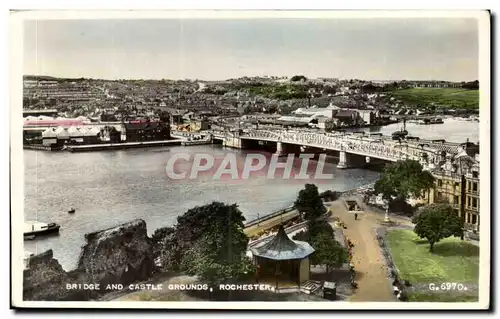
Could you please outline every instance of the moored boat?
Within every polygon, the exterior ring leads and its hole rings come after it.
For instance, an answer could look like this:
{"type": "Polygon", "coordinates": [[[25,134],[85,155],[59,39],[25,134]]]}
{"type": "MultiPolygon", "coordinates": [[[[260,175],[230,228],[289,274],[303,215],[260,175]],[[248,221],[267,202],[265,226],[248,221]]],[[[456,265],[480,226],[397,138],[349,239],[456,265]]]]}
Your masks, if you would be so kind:
{"type": "Polygon", "coordinates": [[[47,223],[32,221],[26,221],[24,227],[24,235],[26,239],[34,238],[31,236],[45,235],[59,232],[60,227],[61,226],[56,223],[47,223]]]}
{"type": "Polygon", "coordinates": [[[199,136],[201,137],[189,138],[181,142],[181,145],[184,146],[202,145],[211,143],[211,139],[206,137],[203,137],[199,136]]]}
{"type": "Polygon", "coordinates": [[[408,131],[406,129],[406,119],[404,119],[403,122],[403,128],[401,128],[401,130],[396,131],[392,133],[392,139],[395,140],[399,139],[403,139],[408,135],[408,131]]]}
{"type": "Polygon", "coordinates": [[[434,118],[430,119],[430,120],[429,124],[442,124],[445,122],[440,118],[434,118]]]}

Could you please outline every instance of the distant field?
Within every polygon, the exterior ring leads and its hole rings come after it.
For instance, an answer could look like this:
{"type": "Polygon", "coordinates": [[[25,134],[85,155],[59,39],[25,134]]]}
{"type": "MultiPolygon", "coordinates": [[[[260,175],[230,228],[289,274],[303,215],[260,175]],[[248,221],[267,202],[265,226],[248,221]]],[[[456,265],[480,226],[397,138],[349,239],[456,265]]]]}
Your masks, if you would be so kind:
{"type": "Polygon", "coordinates": [[[397,90],[389,93],[390,95],[407,103],[417,105],[423,105],[433,103],[437,105],[443,105],[452,108],[479,108],[479,90],[470,90],[455,88],[414,88],[412,89],[397,90]]]}
{"type": "MultiPolygon", "coordinates": [[[[429,245],[426,241],[419,238],[413,231],[407,230],[392,230],[387,233],[388,244],[391,250],[394,262],[399,271],[400,277],[405,280],[409,280],[413,284],[428,284],[433,283],[438,286],[444,283],[459,283],[465,286],[470,285],[477,285],[479,276],[479,247],[454,237],[447,238],[434,245],[434,253],[429,253],[429,245]]],[[[422,292],[410,294],[410,301],[472,301],[478,297],[462,294],[456,290],[453,295],[440,294],[436,294],[429,290],[429,292],[422,292]]]]}

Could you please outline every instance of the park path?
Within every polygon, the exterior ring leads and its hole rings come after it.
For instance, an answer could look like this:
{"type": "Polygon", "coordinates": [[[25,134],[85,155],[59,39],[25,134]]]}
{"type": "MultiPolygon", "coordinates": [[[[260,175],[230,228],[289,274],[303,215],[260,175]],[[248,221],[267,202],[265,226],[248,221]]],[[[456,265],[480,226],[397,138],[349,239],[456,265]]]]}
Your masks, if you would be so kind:
{"type": "Polygon", "coordinates": [[[378,214],[371,212],[366,212],[358,215],[358,220],[355,220],[353,214],[348,212],[342,199],[333,203],[330,209],[334,217],[338,217],[346,226],[344,233],[351,241],[355,245],[352,250],[353,262],[356,272],[356,277],[355,279],[358,284],[358,288],[350,299],[353,301],[394,301],[394,297],[392,291],[388,278],[388,273],[384,258],[376,238],[375,229],[383,219],[383,215],[378,214]]]}

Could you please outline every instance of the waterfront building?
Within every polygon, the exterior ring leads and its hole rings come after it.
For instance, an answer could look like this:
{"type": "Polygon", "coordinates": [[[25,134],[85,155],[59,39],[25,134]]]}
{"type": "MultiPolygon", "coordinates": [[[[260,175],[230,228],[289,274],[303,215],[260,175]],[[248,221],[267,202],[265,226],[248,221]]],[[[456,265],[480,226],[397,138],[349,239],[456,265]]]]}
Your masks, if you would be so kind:
{"type": "Polygon", "coordinates": [[[43,110],[23,110],[23,117],[27,117],[32,116],[32,117],[45,116],[54,117],[52,116],[57,116],[58,112],[58,110],[54,109],[45,109],[43,110]]]}
{"type": "Polygon", "coordinates": [[[455,155],[446,154],[443,160],[438,167],[429,169],[435,179],[435,188],[425,194],[424,199],[427,203],[446,202],[452,206],[457,215],[463,219],[464,223],[464,228],[470,237],[478,239],[479,237],[479,153],[472,157],[462,147],[461,150],[455,155]]]}
{"type": "Polygon", "coordinates": [[[125,123],[124,125],[125,129],[126,141],[129,142],[147,141],[162,140],[166,140],[170,139],[170,126],[162,122],[138,122],[134,123],[125,123]]]}
{"type": "Polygon", "coordinates": [[[465,204],[464,202],[465,210],[465,224],[468,230],[472,231],[473,233],[479,231],[479,225],[480,221],[479,212],[479,172],[479,158],[478,153],[475,157],[475,161],[465,175],[465,204]]]}
{"type": "Polygon", "coordinates": [[[260,282],[270,283],[274,284],[276,290],[283,288],[300,288],[301,284],[309,280],[310,276],[310,264],[309,257],[315,250],[306,242],[291,240],[286,233],[283,226],[280,226],[277,234],[268,241],[259,246],[250,248],[254,262],[257,267],[257,280],[260,282]]]}

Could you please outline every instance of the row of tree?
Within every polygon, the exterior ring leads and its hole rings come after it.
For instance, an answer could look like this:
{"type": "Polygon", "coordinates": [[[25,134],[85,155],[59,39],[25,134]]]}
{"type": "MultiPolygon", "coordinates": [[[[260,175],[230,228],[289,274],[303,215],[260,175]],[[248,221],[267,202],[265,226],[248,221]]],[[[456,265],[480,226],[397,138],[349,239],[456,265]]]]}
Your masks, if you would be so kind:
{"type": "Polygon", "coordinates": [[[245,254],[249,240],[243,231],[245,218],[236,205],[226,205],[217,201],[207,205],[194,207],[181,216],[177,218],[177,224],[173,227],[167,227],[156,230],[152,237],[155,243],[155,258],[159,258],[163,269],[167,271],[178,271],[199,277],[202,281],[212,284],[221,283],[229,279],[239,279],[253,275],[255,270],[250,259],[245,254]]]}
{"type": "Polygon", "coordinates": [[[329,198],[336,197],[333,193],[326,193],[319,194],[317,186],[313,184],[306,184],[304,189],[300,191],[297,199],[294,205],[301,215],[307,222],[307,230],[298,233],[292,238],[295,240],[307,241],[315,250],[314,254],[309,258],[312,265],[325,265],[327,273],[332,267],[339,267],[348,261],[349,256],[348,252],[335,238],[334,230],[325,218],[326,208],[324,205],[322,197],[329,198]]]}

